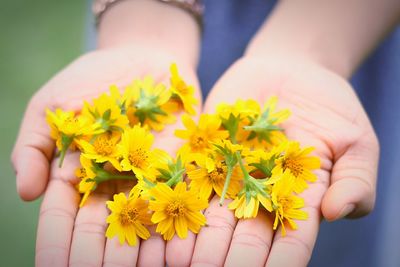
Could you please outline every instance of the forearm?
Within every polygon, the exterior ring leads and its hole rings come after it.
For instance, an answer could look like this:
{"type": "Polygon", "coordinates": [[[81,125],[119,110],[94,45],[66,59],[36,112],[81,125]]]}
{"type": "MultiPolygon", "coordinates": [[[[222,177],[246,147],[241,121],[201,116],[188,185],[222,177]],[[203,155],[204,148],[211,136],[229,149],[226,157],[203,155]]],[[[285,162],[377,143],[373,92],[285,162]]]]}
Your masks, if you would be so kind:
{"type": "Polygon", "coordinates": [[[196,67],[198,61],[199,51],[200,31],[196,21],[188,12],[177,7],[154,0],[124,0],[118,2],[110,7],[103,15],[99,24],[98,39],[98,45],[99,49],[120,46],[141,45],[169,51],[181,64],[187,64],[190,66],[196,67]]]}
{"type": "Polygon", "coordinates": [[[282,0],[277,5],[275,9],[248,46],[246,55],[284,56],[304,58],[310,59],[320,64],[346,78],[350,77],[357,67],[382,39],[400,20],[400,0],[338,0],[332,1],[310,0],[282,0]]]}

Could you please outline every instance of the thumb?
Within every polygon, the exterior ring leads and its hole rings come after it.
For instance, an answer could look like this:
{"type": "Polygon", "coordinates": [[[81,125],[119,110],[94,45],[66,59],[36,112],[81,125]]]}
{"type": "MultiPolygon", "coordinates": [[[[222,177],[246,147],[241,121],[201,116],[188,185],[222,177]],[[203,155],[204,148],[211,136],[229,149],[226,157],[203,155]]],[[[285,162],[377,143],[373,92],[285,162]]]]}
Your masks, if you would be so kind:
{"type": "Polygon", "coordinates": [[[355,218],[361,217],[371,212],[375,204],[376,190],[376,183],[379,153],[379,146],[377,138],[371,130],[370,134],[364,135],[348,148],[340,158],[335,163],[332,170],[331,179],[331,184],[324,196],[322,202],[322,212],[325,218],[329,221],[340,219],[344,217],[355,218]]]}
{"type": "Polygon", "coordinates": [[[52,156],[55,145],[49,135],[49,130],[45,120],[45,109],[41,101],[36,95],[32,99],[25,113],[18,137],[11,156],[11,160],[16,174],[16,178],[17,190],[21,198],[28,201],[33,200],[40,196],[46,187],[49,174],[49,163],[52,156]]]}

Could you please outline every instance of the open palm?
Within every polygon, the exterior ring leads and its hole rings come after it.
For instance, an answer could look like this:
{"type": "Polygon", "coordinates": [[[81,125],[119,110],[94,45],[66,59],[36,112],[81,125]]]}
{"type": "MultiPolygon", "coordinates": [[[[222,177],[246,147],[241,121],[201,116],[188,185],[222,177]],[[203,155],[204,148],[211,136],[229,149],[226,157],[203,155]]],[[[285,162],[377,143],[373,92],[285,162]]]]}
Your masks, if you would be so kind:
{"type": "MultiPolygon", "coordinates": [[[[261,213],[254,219],[236,221],[233,213],[226,208],[226,204],[220,208],[216,195],[205,212],[208,227],[203,227],[197,238],[191,261],[192,266],[306,266],[310,258],[318,232],[321,215],[329,221],[345,217],[357,217],[367,214],[373,208],[375,197],[376,176],[379,147],[375,134],[365,113],[351,87],[344,79],[314,63],[303,61],[292,62],[278,61],[270,61],[252,58],[243,58],[237,62],[220,78],[206,102],[205,111],[213,112],[216,105],[220,102],[233,102],[238,99],[256,99],[262,103],[273,94],[279,97],[279,107],[290,109],[293,114],[283,126],[288,137],[299,141],[302,145],[315,147],[315,154],[321,158],[322,164],[321,169],[317,171],[318,181],[310,185],[302,194],[306,204],[305,211],[310,215],[308,220],[298,222],[298,230],[288,232],[286,236],[282,237],[279,228],[276,234],[272,230],[272,219],[268,214],[261,213]]],[[[188,265],[187,258],[181,257],[170,266],[188,265]]]]}
{"type": "MultiPolygon", "coordinates": [[[[104,92],[108,91],[110,85],[115,84],[121,88],[131,83],[133,79],[150,75],[158,82],[168,83],[170,63],[177,61],[172,55],[160,49],[156,51],[143,47],[129,47],[95,51],[81,57],[58,74],[39,90],[31,100],[24,117],[12,157],[13,164],[17,174],[17,188],[21,197],[26,200],[35,199],[45,191],[40,213],[36,251],[36,266],[103,266],[125,266],[138,264],[145,266],[164,266],[165,243],[160,236],[154,234],[151,239],[142,242],[139,256],[139,246],[133,247],[119,244],[117,238],[105,240],[106,220],[108,213],[105,203],[115,193],[128,191],[133,184],[119,182],[101,186],[91,195],[83,208],[78,209],[79,196],[75,187],[78,181],[74,173],[79,164],[79,153],[67,154],[62,168],[58,168],[57,158],[52,159],[55,146],[54,142],[50,137],[50,130],[45,121],[45,109],[61,108],[65,110],[80,111],[84,100],[90,101],[104,92]],[[151,255],[154,249],[160,252],[156,258],[151,255]]],[[[161,133],[156,136],[156,146],[172,153],[180,145],[173,133],[178,124],[169,126],[161,133]]],[[[182,75],[188,82],[196,87],[198,83],[194,70],[178,61],[182,75]]]]}

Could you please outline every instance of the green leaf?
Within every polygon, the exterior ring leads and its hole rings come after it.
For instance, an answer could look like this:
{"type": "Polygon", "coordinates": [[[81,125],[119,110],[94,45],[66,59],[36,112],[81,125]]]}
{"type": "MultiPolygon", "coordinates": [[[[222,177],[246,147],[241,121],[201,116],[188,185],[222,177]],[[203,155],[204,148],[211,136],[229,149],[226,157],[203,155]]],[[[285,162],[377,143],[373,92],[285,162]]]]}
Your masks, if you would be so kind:
{"type": "Polygon", "coordinates": [[[111,109],[107,109],[103,114],[102,118],[104,119],[102,120],[108,121],[110,119],[111,115],[111,109]]]}

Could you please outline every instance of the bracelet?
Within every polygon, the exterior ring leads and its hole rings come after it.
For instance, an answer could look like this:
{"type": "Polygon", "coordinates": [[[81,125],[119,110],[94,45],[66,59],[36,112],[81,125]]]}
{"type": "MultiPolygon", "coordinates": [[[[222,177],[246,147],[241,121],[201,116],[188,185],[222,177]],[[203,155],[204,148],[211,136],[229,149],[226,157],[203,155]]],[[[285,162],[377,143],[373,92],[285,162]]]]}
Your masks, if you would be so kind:
{"type": "MultiPolygon", "coordinates": [[[[202,16],[203,18],[204,6],[201,0],[158,0],[159,2],[173,5],[186,11],[190,13],[194,18],[202,30],[203,23],[202,16]]],[[[96,25],[98,25],[103,14],[114,4],[122,0],[94,0],[92,7],[92,11],[95,16],[96,25]]]]}

